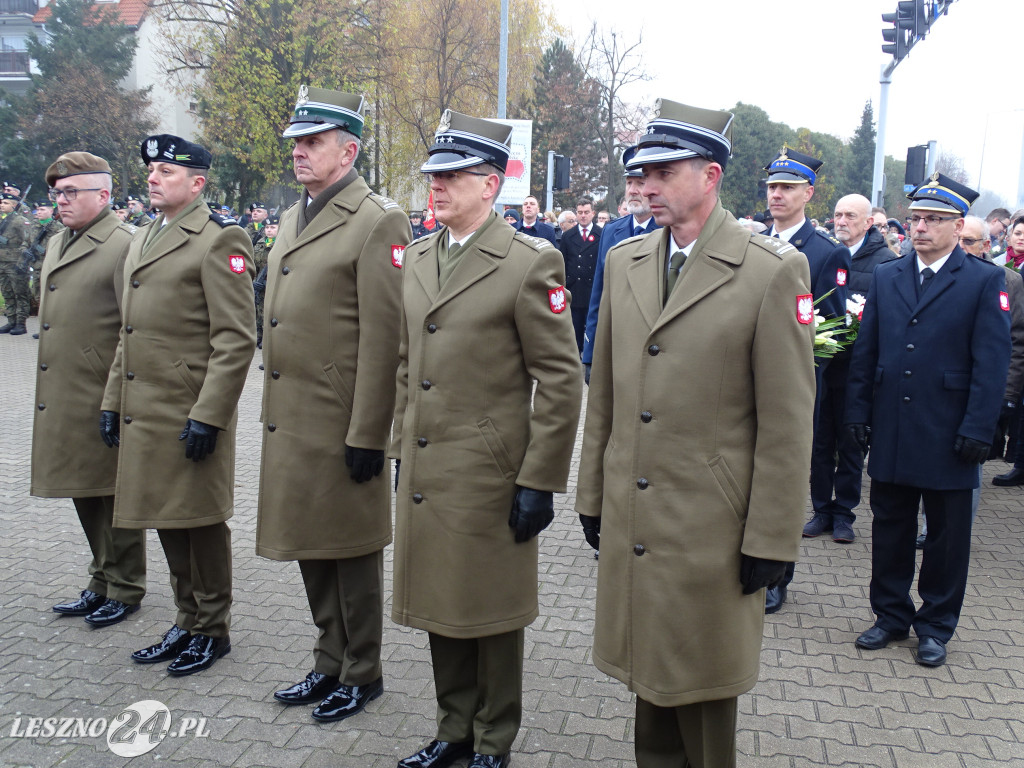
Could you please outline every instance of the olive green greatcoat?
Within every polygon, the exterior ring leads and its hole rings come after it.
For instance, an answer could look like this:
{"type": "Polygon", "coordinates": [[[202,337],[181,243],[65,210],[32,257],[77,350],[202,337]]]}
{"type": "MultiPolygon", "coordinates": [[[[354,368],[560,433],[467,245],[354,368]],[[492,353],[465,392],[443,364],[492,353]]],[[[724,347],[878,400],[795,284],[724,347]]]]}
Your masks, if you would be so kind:
{"type": "Polygon", "coordinates": [[[461,251],[460,261],[441,290],[438,286],[438,247],[448,247],[448,228],[413,242],[406,251],[403,288],[403,326],[392,454],[403,459],[397,498],[393,601],[394,621],[456,639],[500,634],[527,626],[537,615],[538,539],[516,544],[508,521],[517,485],[552,492],[564,492],[580,413],[582,374],[568,302],[553,302],[549,292],[564,286],[564,264],[560,252],[544,241],[519,234],[504,222],[496,221],[461,251]]]}
{"type": "Polygon", "coordinates": [[[103,409],[121,413],[121,439],[114,518],[115,526],[133,528],[194,528],[222,522],[232,517],[237,406],[255,347],[252,245],[241,227],[218,223],[200,198],[161,230],[162,216],[133,240],[124,269],[123,325],[103,400],[103,409]],[[219,428],[216,450],[199,463],[185,458],[185,444],[177,439],[190,418],[219,428]]]}
{"type": "Polygon", "coordinates": [[[34,413],[30,494],[42,497],[88,497],[113,495],[115,485],[118,450],[105,447],[100,437],[98,422],[101,401],[118,340],[124,262],[135,228],[120,222],[112,210],[106,209],[71,242],[73,232],[64,228],[50,239],[39,277],[47,288],[41,296],[39,354],[36,375],[36,406],[34,413]]]}
{"type": "Polygon", "coordinates": [[[594,650],[595,665],[650,703],[666,707],[734,697],[752,688],[757,680],[763,626],[764,590],[744,597],[740,580],[741,554],[780,561],[796,561],[807,496],[815,387],[812,354],[813,324],[798,323],[797,296],[810,294],[808,261],[786,242],[752,235],[719,206],[715,208],[675,288],[663,310],[668,229],[626,241],[608,253],[590,385],[577,492],[577,512],[602,518],[594,650]]]}
{"type": "Polygon", "coordinates": [[[299,234],[299,203],[286,212],[268,262],[268,286],[265,306],[263,432],[256,553],[278,560],[355,558],[382,549],[391,541],[390,472],[386,471],[364,483],[355,483],[345,465],[345,447],[386,450],[392,423],[401,316],[401,252],[412,236],[407,216],[395,203],[375,195],[359,177],[340,190],[299,234]]]}

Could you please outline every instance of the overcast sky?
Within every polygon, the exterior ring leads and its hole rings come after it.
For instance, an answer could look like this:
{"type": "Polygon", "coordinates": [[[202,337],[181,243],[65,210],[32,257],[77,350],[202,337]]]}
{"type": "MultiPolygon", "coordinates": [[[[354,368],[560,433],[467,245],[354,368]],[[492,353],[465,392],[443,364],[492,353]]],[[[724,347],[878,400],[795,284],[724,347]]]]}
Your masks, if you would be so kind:
{"type": "MultiPolygon", "coordinates": [[[[895,12],[897,0],[740,0],[628,2],[621,0],[588,0],[583,12],[559,3],[556,13],[569,24],[576,41],[581,40],[595,19],[602,28],[617,30],[632,42],[642,30],[644,61],[652,81],[636,84],[629,93],[629,100],[652,102],[657,96],[708,108],[727,108],[739,101],[763,107],[773,120],[850,139],[859,122],[864,104],[871,99],[878,119],[881,68],[892,58],[882,53],[882,13],[895,12]],[[629,8],[639,9],[633,19],[622,15],[629,8]],[[565,19],[564,10],[573,10],[573,17],[565,19]]],[[[909,146],[938,140],[940,149],[961,156],[973,185],[993,190],[1013,205],[1018,204],[1024,137],[1024,0],[958,0],[895,70],[889,90],[889,111],[885,140],[886,154],[903,159],[909,146]]],[[[902,186],[903,178],[888,181],[902,186]]]]}

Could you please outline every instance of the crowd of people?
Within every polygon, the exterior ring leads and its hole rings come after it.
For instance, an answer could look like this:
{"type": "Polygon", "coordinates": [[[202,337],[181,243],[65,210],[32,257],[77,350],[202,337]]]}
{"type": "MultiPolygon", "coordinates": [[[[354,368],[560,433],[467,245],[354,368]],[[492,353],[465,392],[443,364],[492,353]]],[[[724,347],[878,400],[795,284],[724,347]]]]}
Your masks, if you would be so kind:
{"type": "Polygon", "coordinates": [[[635,755],[640,768],[735,766],[737,699],[757,683],[764,615],[783,609],[803,536],[853,542],[866,455],[871,479],[873,623],[855,641],[866,652],[917,635],[916,662],[942,666],[963,605],[982,463],[993,454],[1017,459],[997,484],[1024,485],[1024,439],[1018,417],[1024,378],[1024,291],[1014,267],[1024,260],[1024,217],[999,209],[984,220],[967,214],[978,193],[938,173],[913,190],[907,220],[895,222],[858,193],[842,196],[825,227],[805,214],[824,160],[785,147],[766,163],[766,213],[737,221],[717,194],[731,157],[733,114],[663,100],[638,142],[622,155],[626,193],[614,219],[584,195],[571,211],[542,215],[537,197],[498,213],[512,130],[501,123],[446,110],[420,170],[431,189],[431,222],[374,193],[356,171],[366,103],[360,95],[302,85],[286,131],[302,198],[279,215],[257,200],[240,221],[203,201],[212,153],[187,139],[162,133],[141,141],[153,222],[140,199],[111,203],[111,165],[89,152],[68,151],[46,169],[51,202],[38,206],[36,231],[16,211],[20,190],[5,191],[0,265],[10,334],[24,334],[28,308],[9,275],[33,274],[42,288],[31,494],[72,498],[93,555],[85,590],[52,610],[106,628],[137,612],[146,592],[145,529],[156,529],[167,563],[177,613],[163,636],[130,656],[138,664],[164,664],[172,677],[201,673],[231,651],[231,545],[237,404],[256,348],[263,348],[262,444],[256,547],[260,557],[298,563],[316,633],[309,673],[273,694],[283,706],[307,706],[320,723],[352,718],[383,693],[384,549],[394,541],[393,621],[427,633],[438,708],[434,737],[398,768],[440,768],[467,757],[470,768],[505,768],[522,721],[524,630],[537,616],[538,535],[554,520],[554,494],[566,492],[579,420],[585,419],[576,500],[581,535],[599,558],[593,663],[636,693],[635,755]],[[816,318],[843,319],[857,305],[857,340],[835,356],[814,355],[816,318]],[[911,595],[917,545],[923,548],[916,610],[911,595]]]}

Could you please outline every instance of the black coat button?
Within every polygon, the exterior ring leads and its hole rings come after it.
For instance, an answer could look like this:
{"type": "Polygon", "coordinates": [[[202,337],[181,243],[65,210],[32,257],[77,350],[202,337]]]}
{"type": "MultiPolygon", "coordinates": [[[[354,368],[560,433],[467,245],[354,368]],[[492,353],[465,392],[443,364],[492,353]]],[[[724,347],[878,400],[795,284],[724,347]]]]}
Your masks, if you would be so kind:
{"type": "Polygon", "coordinates": [[[40,364],[40,368],[43,372],[44,371],[48,370],[48,365],[44,363],[42,364],[40,364]]]}
{"type": "Polygon", "coordinates": [[[422,448],[422,447],[426,447],[428,444],[428,440],[424,437],[420,437],[417,441],[418,446],[422,448]]]}
{"type": "Polygon", "coordinates": [[[276,370],[273,370],[271,374],[272,379],[276,380],[280,378],[280,372],[276,370]]]}
{"type": "Polygon", "coordinates": [[[643,423],[650,423],[653,418],[652,414],[648,411],[641,412],[640,418],[643,423]]]}
{"type": "Polygon", "coordinates": [[[909,344],[906,346],[906,350],[909,351],[913,351],[915,348],[914,344],[909,344]]]}
{"type": "Polygon", "coordinates": [[[432,334],[436,332],[437,328],[437,326],[433,323],[431,323],[427,325],[427,331],[432,334]]]}
{"type": "Polygon", "coordinates": [[[282,268],[282,274],[286,275],[290,273],[290,268],[286,266],[282,268]]]}
{"type": "Polygon", "coordinates": [[[124,421],[127,425],[128,424],[132,423],[133,420],[131,416],[126,416],[124,417],[124,421]]]}
{"type": "Polygon", "coordinates": [[[634,553],[638,556],[642,556],[646,551],[645,545],[640,544],[636,544],[633,549],[634,553]]]}
{"type": "Polygon", "coordinates": [[[50,324],[48,323],[43,323],[42,327],[44,331],[45,330],[49,330],[50,328],[50,324]]]}
{"type": "Polygon", "coordinates": [[[270,322],[271,327],[275,327],[279,324],[277,318],[272,318],[270,322]]]}
{"type": "Polygon", "coordinates": [[[49,289],[51,292],[56,290],[56,285],[51,283],[49,286],[49,289]]]}
{"type": "Polygon", "coordinates": [[[412,497],[413,502],[417,504],[420,504],[423,500],[423,495],[420,493],[414,493],[412,497]]]}
{"type": "Polygon", "coordinates": [[[45,406],[46,407],[44,403],[39,403],[38,406],[38,408],[40,411],[45,410],[45,406]]]}
{"type": "Polygon", "coordinates": [[[137,288],[140,286],[140,282],[137,280],[133,280],[132,285],[133,288],[137,288]]]}
{"type": "Polygon", "coordinates": [[[642,477],[637,480],[637,487],[642,490],[646,489],[649,485],[648,479],[642,477]]]}
{"type": "Polygon", "coordinates": [[[125,328],[126,333],[131,334],[132,334],[134,329],[131,325],[127,325],[125,328]]]}
{"type": "Polygon", "coordinates": [[[660,348],[657,344],[653,344],[649,346],[648,351],[651,356],[656,356],[661,352],[660,348]]]}
{"type": "Polygon", "coordinates": [[[269,423],[267,426],[268,431],[273,432],[276,430],[276,425],[273,423],[269,423]]]}
{"type": "Polygon", "coordinates": [[[135,376],[134,372],[130,371],[126,373],[126,378],[129,380],[134,380],[135,376]]]}
{"type": "Polygon", "coordinates": [[[432,386],[430,381],[429,380],[425,380],[421,383],[422,389],[427,390],[429,390],[432,386]]]}

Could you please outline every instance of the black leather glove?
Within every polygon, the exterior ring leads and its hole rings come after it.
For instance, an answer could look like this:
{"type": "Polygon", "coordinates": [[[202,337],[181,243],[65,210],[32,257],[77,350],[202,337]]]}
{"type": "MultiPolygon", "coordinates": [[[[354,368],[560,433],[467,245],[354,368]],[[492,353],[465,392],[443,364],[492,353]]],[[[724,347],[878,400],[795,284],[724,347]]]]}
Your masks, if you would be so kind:
{"type": "Polygon", "coordinates": [[[179,440],[186,440],[185,457],[198,463],[214,452],[217,439],[218,428],[196,420],[188,419],[185,427],[179,436],[179,440]]]}
{"type": "Polygon", "coordinates": [[[119,445],[119,429],[120,417],[118,412],[108,411],[101,411],[100,418],[100,434],[103,441],[108,447],[114,447],[119,445]]]}
{"type": "Polygon", "coordinates": [[[784,577],[788,563],[745,555],[741,555],[741,565],[740,580],[743,587],[743,595],[750,595],[763,588],[770,588],[778,585],[784,577]]]}
{"type": "Polygon", "coordinates": [[[579,514],[580,521],[584,534],[587,543],[597,552],[600,548],[600,540],[601,518],[579,514]]]}
{"type": "Polygon", "coordinates": [[[847,424],[846,428],[851,437],[860,447],[865,453],[869,450],[871,435],[871,430],[870,426],[863,424],[847,424]]]}
{"type": "Polygon", "coordinates": [[[1016,412],[1017,403],[1013,401],[1004,401],[1001,408],[1000,419],[999,418],[1000,423],[1007,422],[1011,419],[1016,412]]]}
{"type": "Polygon", "coordinates": [[[584,367],[584,377],[586,385],[590,386],[589,385],[591,373],[591,365],[587,363],[584,367]]]}
{"type": "Polygon", "coordinates": [[[961,461],[968,464],[982,464],[988,457],[991,446],[989,443],[958,435],[954,439],[954,450],[961,461]]]}
{"type": "Polygon", "coordinates": [[[345,445],[345,462],[350,471],[350,476],[356,483],[363,483],[382,473],[385,463],[385,450],[355,448],[345,445]]]}
{"type": "Polygon", "coordinates": [[[520,543],[528,541],[536,536],[554,520],[553,499],[553,493],[517,486],[517,492],[514,499],[508,526],[515,529],[515,542],[520,543]]]}
{"type": "Polygon", "coordinates": [[[395,469],[394,490],[397,494],[399,483],[401,460],[396,458],[395,463],[395,469]]]}

